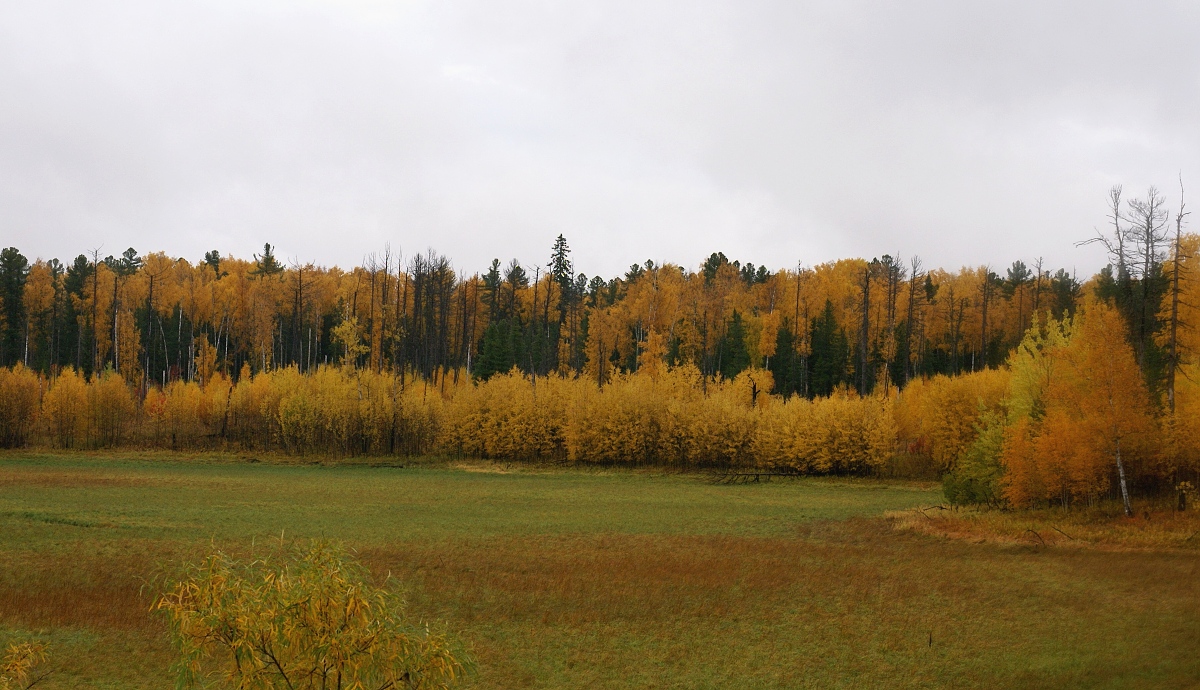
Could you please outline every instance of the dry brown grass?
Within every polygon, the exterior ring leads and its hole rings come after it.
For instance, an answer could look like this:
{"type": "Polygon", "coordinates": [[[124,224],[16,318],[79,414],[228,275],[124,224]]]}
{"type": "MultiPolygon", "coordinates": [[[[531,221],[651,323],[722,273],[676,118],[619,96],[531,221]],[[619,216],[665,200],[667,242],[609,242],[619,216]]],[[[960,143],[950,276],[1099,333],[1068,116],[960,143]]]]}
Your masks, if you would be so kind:
{"type": "MultiPolygon", "coordinates": [[[[0,570],[0,623],[20,628],[43,629],[63,627],[102,630],[122,630],[158,633],[165,629],[157,617],[150,613],[150,605],[155,592],[153,578],[163,572],[164,564],[178,561],[180,556],[157,544],[131,541],[90,553],[21,552],[8,554],[10,567],[0,570]]],[[[190,551],[200,552],[193,546],[190,551]]]]}
{"type": "Polygon", "coordinates": [[[1023,510],[1019,511],[967,508],[950,509],[938,507],[891,512],[887,515],[898,529],[978,543],[1021,544],[1040,547],[1093,548],[1108,550],[1158,550],[1165,549],[1200,550],[1200,511],[1194,507],[1184,512],[1144,502],[1136,505],[1135,515],[1128,519],[1113,505],[1092,508],[1023,510]]]}
{"type": "Polygon", "coordinates": [[[22,469],[0,474],[0,486],[10,487],[47,488],[82,488],[159,486],[171,483],[163,479],[143,477],[133,477],[126,475],[102,475],[92,472],[44,470],[42,469],[22,469]]]}

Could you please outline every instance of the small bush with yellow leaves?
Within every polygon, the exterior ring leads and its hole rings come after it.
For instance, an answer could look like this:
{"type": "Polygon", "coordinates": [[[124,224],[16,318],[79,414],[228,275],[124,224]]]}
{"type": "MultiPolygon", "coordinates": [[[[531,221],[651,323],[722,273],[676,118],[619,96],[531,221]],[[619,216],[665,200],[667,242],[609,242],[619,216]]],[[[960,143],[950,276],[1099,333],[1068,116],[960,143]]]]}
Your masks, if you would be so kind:
{"type": "Polygon", "coordinates": [[[0,664],[0,690],[14,690],[30,688],[48,675],[44,673],[40,675],[36,673],[35,669],[47,660],[47,645],[42,642],[33,642],[10,643],[0,664]]]}
{"type": "Polygon", "coordinates": [[[472,663],[449,637],[405,620],[403,602],[392,590],[372,585],[366,570],[342,547],[316,541],[273,556],[240,561],[218,551],[190,569],[158,598],[154,607],[166,614],[179,658],[175,668],[179,687],[210,687],[214,681],[230,688],[313,690],[317,688],[400,690],[448,689],[468,673],[472,663]]]}

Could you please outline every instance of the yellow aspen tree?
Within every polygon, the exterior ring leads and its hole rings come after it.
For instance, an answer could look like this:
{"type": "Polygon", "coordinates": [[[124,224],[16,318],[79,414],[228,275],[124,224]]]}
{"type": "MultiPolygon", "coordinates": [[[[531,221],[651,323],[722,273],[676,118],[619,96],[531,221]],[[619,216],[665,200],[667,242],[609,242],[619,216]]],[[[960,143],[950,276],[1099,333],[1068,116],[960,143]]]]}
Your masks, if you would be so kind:
{"type": "Polygon", "coordinates": [[[37,373],[19,363],[16,367],[9,369],[0,367],[0,447],[20,447],[25,445],[36,424],[41,405],[43,382],[37,373]]]}
{"type": "Polygon", "coordinates": [[[88,388],[89,415],[91,420],[90,426],[95,442],[106,447],[118,447],[124,440],[131,429],[136,411],[136,404],[126,381],[123,377],[109,369],[93,379],[88,388]]]}
{"type": "Polygon", "coordinates": [[[49,436],[57,446],[64,448],[72,448],[86,441],[88,433],[88,385],[82,376],[72,367],[68,366],[60,371],[52,380],[49,387],[42,400],[42,415],[49,436]]]}
{"type": "MultiPolygon", "coordinates": [[[[56,277],[48,263],[40,259],[31,264],[25,283],[23,296],[24,308],[27,319],[26,345],[24,349],[22,360],[26,366],[34,366],[36,354],[30,352],[32,343],[46,342],[52,346],[53,312],[56,307],[56,277]]],[[[51,352],[44,353],[48,361],[51,352]]]]}
{"type": "Polygon", "coordinates": [[[1001,488],[1004,499],[1017,508],[1029,506],[1046,497],[1045,481],[1039,467],[1039,457],[1036,451],[1033,435],[1033,421],[1026,416],[1018,419],[1005,430],[1000,461],[1005,470],[1001,480],[1001,488]]]}

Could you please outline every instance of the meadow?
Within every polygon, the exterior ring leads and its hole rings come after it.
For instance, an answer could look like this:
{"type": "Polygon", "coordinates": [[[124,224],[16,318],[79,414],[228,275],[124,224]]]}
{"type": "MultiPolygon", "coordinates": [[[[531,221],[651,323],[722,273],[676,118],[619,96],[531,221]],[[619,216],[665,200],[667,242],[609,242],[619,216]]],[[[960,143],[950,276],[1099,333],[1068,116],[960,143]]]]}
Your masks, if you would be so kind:
{"type": "Polygon", "coordinates": [[[1200,552],[1193,548],[1089,548],[959,539],[895,528],[894,514],[943,502],[939,486],[914,482],[814,477],[735,485],[711,484],[698,474],[410,461],[404,468],[360,464],[302,465],[214,456],[13,452],[0,456],[0,640],[34,636],[50,641],[53,673],[39,688],[171,688],[171,653],[163,621],[149,611],[158,579],[215,546],[243,554],[283,540],[319,537],[345,541],[381,579],[389,574],[401,583],[412,614],[458,633],[479,663],[472,688],[1112,687],[1187,687],[1200,677],[1200,552]]]}

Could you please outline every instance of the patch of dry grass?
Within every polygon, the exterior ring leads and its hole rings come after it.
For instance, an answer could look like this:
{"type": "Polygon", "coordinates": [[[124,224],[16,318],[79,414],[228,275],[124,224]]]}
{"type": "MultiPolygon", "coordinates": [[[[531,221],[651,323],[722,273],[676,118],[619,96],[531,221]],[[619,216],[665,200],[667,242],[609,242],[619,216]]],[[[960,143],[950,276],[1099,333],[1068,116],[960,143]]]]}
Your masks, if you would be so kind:
{"type": "Polygon", "coordinates": [[[0,486],[7,487],[49,488],[135,487],[139,486],[162,485],[170,483],[162,478],[129,476],[125,474],[88,472],[84,473],[75,470],[35,467],[10,468],[0,475],[0,486]]]}
{"type": "Polygon", "coordinates": [[[939,506],[912,509],[887,513],[897,528],[935,536],[972,541],[977,543],[988,542],[1048,547],[1161,550],[1172,549],[1200,551],[1200,511],[1194,506],[1183,513],[1154,502],[1135,502],[1134,517],[1125,517],[1119,505],[1114,503],[1092,508],[1048,508],[1018,511],[980,508],[946,508],[939,506]]]}

